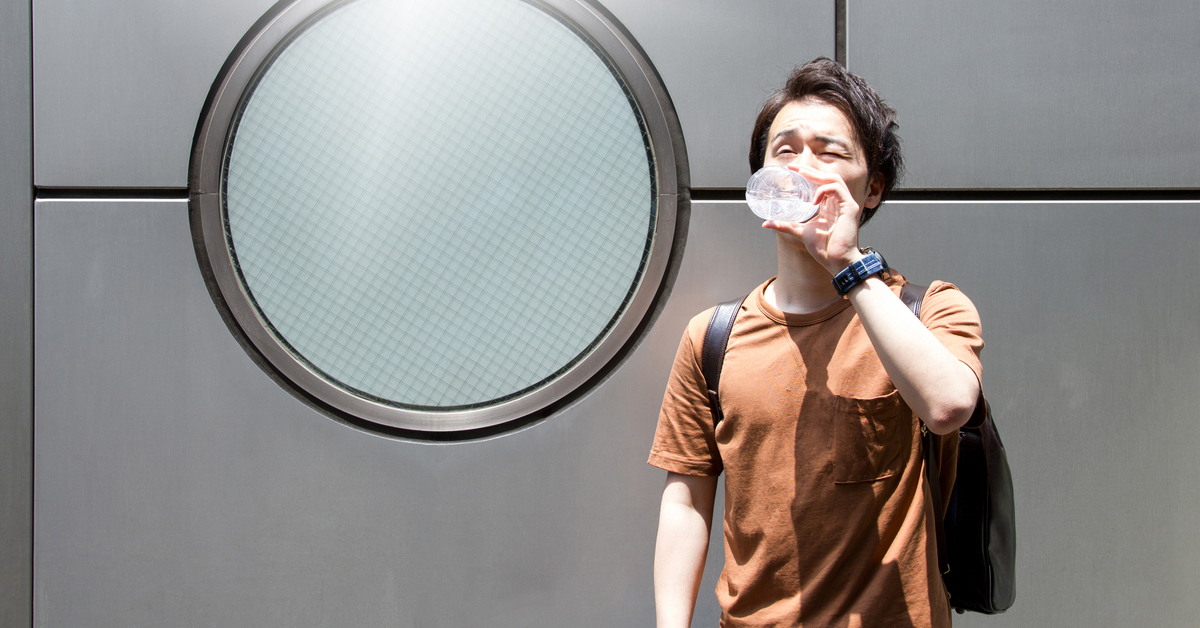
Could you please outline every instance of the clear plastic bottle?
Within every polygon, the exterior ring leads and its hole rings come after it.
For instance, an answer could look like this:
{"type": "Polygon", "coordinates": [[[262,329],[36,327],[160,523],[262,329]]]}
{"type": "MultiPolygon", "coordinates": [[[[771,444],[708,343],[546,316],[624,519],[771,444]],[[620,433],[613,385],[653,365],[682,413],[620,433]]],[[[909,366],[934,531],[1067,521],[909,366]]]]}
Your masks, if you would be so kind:
{"type": "Polygon", "coordinates": [[[812,203],[815,186],[797,172],[778,166],[766,166],[754,173],[747,184],[746,191],[746,199],[752,211],[758,216],[766,220],[803,223],[813,218],[818,213],[818,207],[812,203]]]}

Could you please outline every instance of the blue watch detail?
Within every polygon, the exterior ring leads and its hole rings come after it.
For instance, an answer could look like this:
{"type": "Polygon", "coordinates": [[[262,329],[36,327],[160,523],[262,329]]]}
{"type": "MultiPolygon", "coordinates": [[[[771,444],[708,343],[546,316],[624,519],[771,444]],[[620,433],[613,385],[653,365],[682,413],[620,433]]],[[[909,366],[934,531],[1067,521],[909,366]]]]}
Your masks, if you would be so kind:
{"type": "Polygon", "coordinates": [[[872,275],[882,273],[884,279],[888,277],[889,266],[881,254],[869,248],[863,250],[866,256],[852,263],[846,268],[834,276],[832,283],[839,295],[845,297],[851,289],[872,275]]]}

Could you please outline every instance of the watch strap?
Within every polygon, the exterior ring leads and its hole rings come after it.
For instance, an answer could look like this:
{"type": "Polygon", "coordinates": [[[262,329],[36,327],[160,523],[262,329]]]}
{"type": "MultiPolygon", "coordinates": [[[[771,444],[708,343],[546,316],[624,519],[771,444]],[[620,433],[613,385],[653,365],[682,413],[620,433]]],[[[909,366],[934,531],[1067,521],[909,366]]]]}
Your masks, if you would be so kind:
{"type": "Polygon", "coordinates": [[[851,289],[872,275],[882,273],[886,279],[889,268],[884,257],[872,249],[868,248],[863,251],[867,254],[862,258],[852,263],[834,277],[832,283],[840,296],[846,296],[851,289]]]}

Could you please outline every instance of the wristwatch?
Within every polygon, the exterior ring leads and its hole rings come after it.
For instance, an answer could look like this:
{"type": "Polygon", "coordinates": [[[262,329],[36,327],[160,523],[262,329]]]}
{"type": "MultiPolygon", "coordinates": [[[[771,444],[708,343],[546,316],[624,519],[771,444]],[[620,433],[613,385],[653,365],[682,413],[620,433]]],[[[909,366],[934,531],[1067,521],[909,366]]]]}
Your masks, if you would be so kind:
{"type": "Polygon", "coordinates": [[[846,268],[834,276],[832,283],[839,295],[845,297],[851,289],[872,275],[881,273],[884,279],[889,277],[889,267],[882,255],[869,247],[862,250],[866,255],[862,258],[852,263],[846,268]]]}

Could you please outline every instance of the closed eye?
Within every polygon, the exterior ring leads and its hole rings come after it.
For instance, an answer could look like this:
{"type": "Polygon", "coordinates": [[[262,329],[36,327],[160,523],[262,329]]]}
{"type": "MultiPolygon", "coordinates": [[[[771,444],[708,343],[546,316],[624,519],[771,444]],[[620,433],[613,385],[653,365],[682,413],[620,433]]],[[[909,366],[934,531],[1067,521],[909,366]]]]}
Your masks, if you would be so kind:
{"type": "Polygon", "coordinates": [[[825,135],[818,135],[813,139],[826,149],[820,154],[842,158],[849,158],[851,153],[848,149],[849,147],[846,142],[841,139],[825,135]]]}

